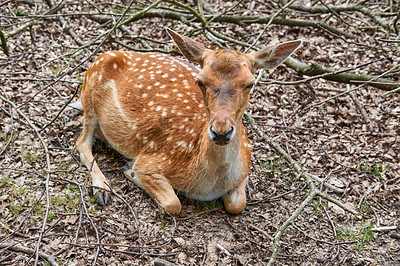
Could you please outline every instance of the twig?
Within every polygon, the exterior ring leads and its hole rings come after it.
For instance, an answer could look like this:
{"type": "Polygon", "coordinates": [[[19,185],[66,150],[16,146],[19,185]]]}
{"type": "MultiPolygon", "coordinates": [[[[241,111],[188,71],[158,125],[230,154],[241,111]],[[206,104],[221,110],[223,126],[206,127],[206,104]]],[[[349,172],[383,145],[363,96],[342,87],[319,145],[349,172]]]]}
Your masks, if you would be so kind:
{"type": "Polygon", "coordinates": [[[398,226],[384,226],[382,227],[377,227],[371,228],[371,231],[374,232],[382,232],[396,230],[398,229],[398,226]]]}
{"type": "MultiPolygon", "coordinates": [[[[390,69],[379,75],[367,81],[361,85],[356,87],[357,88],[349,89],[347,90],[334,96],[328,98],[324,100],[313,104],[307,107],[307,108],[311,108],[322,104],[331,100],[347,94],[354,91],[358,90],[364,86],[367,85],[369,85],[369,83],[375,80],[377,80],[383,76],[384,76],[389,73],[390,73],[400,67],[400,64],[397,64],[390,69]]],[[[396,84],[396,88],[398,85],[399,84],[396,84]]],[[[372,84],[371,86],[373,86],[372,84]]],[[[376,85],[375,87],[377,87],[376,85]]]]}
{"type": "Polygon", "coordinates": [[[158,258],[157,258],[153,261],[153,265],[156,266],[178,266],[181,264],[172,263],[162,259],[158,258]]]}
{"type": "MultiPolygon", "coordinates": [[[[100,48],[105,42],[113,31],[114,31],[117,26],[117,25],[123,18],[127,11],[134,1],[135,0],[132,0],[129,7],[126,9],[112,29],[100,35],[96,40],[104,36],[103,40],[101,42],[89,56],[88,56],[73,68],[73,69],[66,73],[62,75],[56,80],[47,86],[48,87],[56,83],[62,79],[63,77],[69,73],[72,73],[81,66],[85,62],[91,58],[100,48]]],[[[75,91],[73,95],[67,102],[60,110],[54,118],[42,128],[39,130],[42,131],[52,124],[63,112],[68,105],[74,98],[77,94],[79,90],[79,86],[75,91]]],[[[92,44],[85,44],[84,48],[85,47],[89,46],[92,44]]]]}
{"type": "Polygon", "coordinates": [[[197,216],[198,216],[209,213],[222,210],[224,209],[221,207],[217,207],[219,208],[214,208],[209,210],[203,211],[189,216],[181,218],[180,217],[176,218],[176,220],[181,221],[185,221],[197,216]]]}
{"type": "MultiPolygon", "coordinates": [[[[131,205],[121,196],[112,189],[111,186],[108,186],[110,190],[110,192],[116,196],[126,204],[129,209],[134,219],[138,232],[138,241],[141,242],[142,238],[141,230],[140,228],[140,224],[134,211],[131,205]]],[[[95,188],[100,189],[104,189],[104,188],[93,186],[95,188]]]]}
{"type": "Polygon", "coordinates": [[[268,234],[268,233],[261,229],[251,224],[250,223],[249,227],[255,230],[256,230],[261,233],[269,239],[272,240],[274,240],[274,238],[268,234]]]}
{"type": "MultiPolygon", "coordinates": [[[[357,108],[364,119],[365,123],[366,122],[368,130],[371,132],[373,132],[373,128],[372,123],[368,116],[368,115],[363,107],[360,102],[355,95],[354,92],[350,92],[349,95],[354,102],[357,108]]],[[[350,90],[350,86],[348,83],[347,88],[349,90],[350,90]]]]}
{"type": "Polygon", "coordinates": [[[362,218],[358,212],[347,206],[340,201],[334,198],[329,195],[322,192],[318,190],[316,191],[318,195],[333,203],[337,205],[344,210],[351,213],[359,220],[363,219],[362,218]]]}
{"type": "Polygon", "coordinates": [[[7,43],[7,39],[3,31],[0,28],[0,37],[1,45],[5,54],[8,56],[9,56],[9,49],[7,43]]]}
{"type": "Polygon", "coordinates": [[[80,184],[74,181],[66,179],[64,180],[59,179],[55,179],[51,181],[70,183],[75,185],[78,187],[80,194],[80,199],[81,205],[84,211],[86,216],[90,222],[90,223],[92,227],[95,232],[97,243],[96,242],[97,245],[96,252],[92,265],[96,265],[97,259],[100,252],[100,239],[98,231],[96,225],[95,225],[93,220],[90,216],[87,209],[83,195],[84,195],[80,184]]]}
{"type": "Polygon", "coordinates": [[[232,254],[222,246],[221,245],[217,243],[216,246],[216,247],[226,255],[230,257],[232,256],[232,254]]]}
{"type": "MultiPolygon", "coordinates": [[[[81,46],[84,46],[85,44],[76,33],[68,24],[66,20],[61,16],[57,16],[57,18],[61,24],[61,25],[77,44],[81,46]]],[[[45,1],[50,8],[53,8],[53,4],[52,4],[51,0],[45,0],[45,1]]]]}
{"type": "Polygon", "coordinates": [[[260,39],[265,33],[266,31],[272,23],[277,16],[278,16],[291,5],[297,0],[291,0],[290,2],[286,4],[281,8],[273,15],[270,17],[268,22],[265,26],[263,30],[257,37],[253,43],[245,50],[245,53],[252,49],[257,43],[260,39]]]}
{"type": "Polygon", "coordinates": [[[24,253],[32,256],[36,254],[35,253],[43,259],[47,261],[51,266],[58,266],[58,264],[55,260],[53,256],[47,254],[39,251],[39,252],[36,251],[32,249],[18,245],[15,243],[0,243],[0,248],[4,248],[7,250],[11,250],[17,252],[22,252],[24,253]]]}
{"type": "Polygon", "coordinates": [[[43,234],[45,230],[46,224],[48,218],[50,205],[49,194],[50,162],[49,154],[48,151],[47,146],[44,140],[39,132],[36,128],[31,122],[29,118],[19,110],[15,104],[4,97],[0,94],[0,99],[7,103],[11,105],[18,114],[25,119],[25,120],[38,137],[40,141],[45,153],[46,163],[46,177],[45,182],[46,204],[46,209],[45,214],[43,220],[42,227],[40,231],[38,240],[36,246],[36,252],[35,263],[34,265],[36,266],[38,262],[39,252],[40,242],[41,244],[43,234]]]}
{"type": "Polygon", "coordinates": [[[273,252],[270,259],[268,263],[268,266],[272,266],[275,262],[277,258],[279,249],[281,244],[280,240],[284,232],[288,226],[294,222],[294,221],[300,214],[309,203],[311,203],[314,198],[317,194],[317,192],[314,188],[309,194],[305,200],[301,203],[287,220],[281,225],[276,234],[274,240],[274,247],[273,252]]]}
{"type": "Polygon", "coordinates": [[[306,232],[297,226],[293,223],[290,225],[295,228],[298,231],[303,234],[304,234],[304,236],[313,240],[317,242],[323,243],[335,246],[340,245],[352,244],[358,242],[356,241],[337,242],[332,242],[320,239],[315,238],[311,236],[306,232]]]}

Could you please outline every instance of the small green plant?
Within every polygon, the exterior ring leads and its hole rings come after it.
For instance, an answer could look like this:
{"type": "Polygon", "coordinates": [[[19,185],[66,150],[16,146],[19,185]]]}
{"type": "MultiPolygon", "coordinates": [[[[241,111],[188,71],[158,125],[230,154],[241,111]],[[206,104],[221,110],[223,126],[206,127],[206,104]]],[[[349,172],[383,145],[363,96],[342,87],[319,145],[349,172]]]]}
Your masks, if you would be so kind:
{"type": "Polygon", "coordinates": [[[15,10],[15,15],[18,16],[27,16],[27,14],[24,10],[19,7],[18,7],[16,11],[15,10]]]}
{"type": "Polygon", "coordinates": [[[19,195],[22,195],[26,193],[26,188],[23,187],[19,187],[17,191],[19,195]]]}
{"type": "Polygon", "coordinates": [[[36,153],[30,153],[28,152],[25,156],[25,157],[28,161],[33,162],[37,160],[38,156],[36,153]]]}
{"type": "Polygon", "coordinates": [[[383,172],[387,170],[389,166],[388,165],[384,167],[383,167],[382,163],[373,163],[372,165],[368,165],[364,162],[362,162],[360,166],[361,169],[370,174],[375,176],[380,177],[383,172]]]}
{"type": "Polygon", "coordinates": [[[156,217],[155,220],[157,223],[157,224],[161,230],[168,230],[169,228],[169,223],[165,218],[164,213],[163,213],[159,216],[161,217],[156,217]]]}
{"type": "Polygon", "coordinates": [[[39,203],[38,201],[33,209],[33,214],[38,215],[36,216],[41,216],[45,213],[45,209],[44,205],[40,200],[39,203]]]}
{"type": "Polygon", "coordinates": [[[277,175],[281,176],[285,176],[288,177],[290,182],[294,182],[295,175],[293,175],[292,170],[293,169],[289,168],[285,165],[283,165],[287,162],[281,157],[276,157],[274,158],[266,161],[261,164],[262,168],[264,168],[266,173],[269,177],[273,177],[277,175]]]}
{"type": "Polygon", "coordinates": [[[368,242],[373,239],[373,232],[371,230],[372,226],[370,225],[366,225],[368,226],[363,227],[360,231],[361,240],[364,242],[368,242]]]}
{"type": "Polygon", "coordinates": [[[11,186],[11,183],[9,178],[7,177],[5,177],[1,179],[0,184],[0,188],[4,186],[8,186],[7,187],[11,186]]]}
{"type": "Polygon", "coordinates": [[[337,235],[340,240],[348,241],[352,241],[356,239],[357,235],[356,231],[348,227],[339,227],[337,231],[337,235]]]}
{"type": "Polygon", "coordinates": [[[18,215],[19,214],[21,210],[21,206],[14,200],[12,200],[11,203],[11,209],[14,215],[18,215]]]}
{"type": "Polygon", "coordinates": [[[374,204],[375,203],[371,200],[368,199],[364,201],[360,207],[361,207],[362,214],[363,213],[367,215],[371,212],[371,208],[370,204],[374,204]]]}
{"type": "Polygon", "coordinates": [[[13,141],[16,140],[16,139],[18,136],[17,132],[16,134],[15,132],[12,136],[11,133],[9,136],[7,133],[3,132],[1,132],[1,136],[3,139],[3,140],[7,142],[10,141],[10,137],[12,142],[13,141]]]}
{"type": "Polygon", "coordinates": [[[223,206],[222,200],[214,200],[216,201],[206,202],[204,204],[204,208],[207,210],[211,210],[217,208],[219,208],[223,206]]]}
{"type": "Polygon", "coordinates": [[[49,212],[47,220],[49,221],[53,221],[55,217],[55,214],[51,212],[49,212]]]}
{"type": "Polygon", "coordinates": [[[66,187],[69,191],[69,192],[74,193],[78,191],[78,187],[74,186],[76,185],[71,184],[67,184],[66,187]]]}
{"type": "Polygon", "coordinates": [[[373,239],[373,233],[371,230],[372,226],[370,225],[364,225],[361,229],[357,231],[357,230],[346,227],[339,227],[337,231],[337,234],[338,238],[344,241],[356,241],[356,243],[354,243],[354,249],[357,251],[361,251],[370,240],[373,239]]]}

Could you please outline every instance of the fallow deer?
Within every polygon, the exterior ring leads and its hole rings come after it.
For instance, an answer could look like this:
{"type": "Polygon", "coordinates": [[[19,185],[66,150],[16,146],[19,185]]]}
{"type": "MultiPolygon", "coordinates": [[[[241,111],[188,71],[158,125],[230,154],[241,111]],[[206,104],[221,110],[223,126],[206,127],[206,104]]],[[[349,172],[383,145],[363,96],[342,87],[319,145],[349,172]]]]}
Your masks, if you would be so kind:
{"type": "Polygon", "coordinates": [[[123,168],[126,177],[142,188],[170,214],[177,215],[181,210],[181,204],[176,193],[180,193],[189,198],[204,201],[210,201],[221,197],[227,212],[236,214],[242,211],[246,205],[245,189],[251,165],[251,148],[246,130],[242,123],[242,116],[249,103],[250,92],[255,82],[254,73],[261,68],[272,69],[284,62],[301,44],[301,40],[286,42],[246,54],[231,49],[209,50],[198,42],[167,29],[168,34],[173,39],[184,56],[193,63],[199,64],[200,68],[165,54],[122,51],[107,52],[100,55],[86,72],[81,97],[84,114],[83,131],[75,144],[82,162],[89,170],[92,178],[93,192],[101,206],[110,202],[109,184],[93,158],[92,149],[95,133],[99,132],[114,149],[132,161],[123,168]]]}

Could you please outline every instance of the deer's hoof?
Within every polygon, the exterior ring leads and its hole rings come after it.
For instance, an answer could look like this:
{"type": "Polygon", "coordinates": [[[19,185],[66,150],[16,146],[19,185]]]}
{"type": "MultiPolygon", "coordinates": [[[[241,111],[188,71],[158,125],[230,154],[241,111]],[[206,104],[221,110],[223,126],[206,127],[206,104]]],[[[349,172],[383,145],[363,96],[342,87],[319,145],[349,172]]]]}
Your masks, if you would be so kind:
{"type": "Polygon", "coordinates": [[[111,201],[111,197],[109,192],[107,191],[102,191],[97,189],[93,189],[93,194],[98,204],[100,204],[102,206],[109,204],[111,201]]]}

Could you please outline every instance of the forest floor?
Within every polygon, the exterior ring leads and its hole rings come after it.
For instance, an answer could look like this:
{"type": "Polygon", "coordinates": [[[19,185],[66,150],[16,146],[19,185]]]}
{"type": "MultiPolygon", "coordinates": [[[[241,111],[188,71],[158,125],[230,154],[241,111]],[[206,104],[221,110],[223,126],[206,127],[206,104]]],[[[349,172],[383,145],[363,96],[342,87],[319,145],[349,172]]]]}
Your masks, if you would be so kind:
{"type": "MultiPolygon", "coordinates": [[[[47,223],[40,246],[40,251],[53,256],[60,265],[91,265],[96,257],[98,265],[147,265],[157,258],[183,265],[264,265],[269,261],[273,247],[273,238],[282,224],[308,195],[307,184],[284,159],[259,138],[244,119],[253,148],[251,172],[247,189],[247,207],[239,215],[230,215],[224,210],[221,200],[213,202],[198,202],[181,197],[182,213],[176,218],[167,214],[145,193],[125,178],[120,169],[128,160],[112,150],[104,143],[96,142],[94,153],[97,162],[109,181],[114,192],[111,203],[103,208],[93,200],[86,167],[82,165],[75,149],[75,142],[81,131],[83,114],[75,110],[64,113],[40,133],[46,143],[50,160],[49,207],[47,223]],[[139,241],[139,231],[133,216],[137,216],[141,237],[139,241]]],[[[305,170],[344,190],[344,193],[336,193],[326,188],[322,190],[360,213],[361,220],[324,199],[316,198],[284,232],[276,265],[398,265],[400,261],[400,230],[375,230],[399,225],[400,213],[400,131],[399,127],[400,95],[383,96],[387,92],[368,86],[320,104],[316,104],[347,89],[346,85],[319,79],[296,85],[267,84],[272,80],[293,81],[305,78],[283,65],[266,74],[254,92],[248,109],[264,132],[283,147],[305,170]]],[[[39,129],[51,122],[81,84],[84,73],[96,57],[84,60],[95,49],[91,47],[67,56],[77,45],[63,29],[56,17],[50,17],[9,40],[10,57],[0,51],[0,94],[17,105],[19,110],[39,129]],[[61,75],[83,61],[71,75],[61,75]]],[[[0,244],[13,243],[35,250],[46,211],[46,154],[39,139],[26,120],[5,101],[0,102],[0,244]]],[[[344,41],[325,32],[313,29],[271,25],[262,42],[273,43],[303,38],[306,43],[292,56],[307,63],[316,62],[336,71],[372,60],[376,62],[356,71],[376,75],[391,67],[400,60],[399,52],[385,53],[379,50],[372,51],[344,41]]],[[[133,32],[162,41],[160,47],[173,47],[172,43],[160,25],[171,27],[185,35],[187,26],[158,18],[140,20],[132,25],[133,32]]],[[[104,28],[92,20],[69,17],[69,24],[78,34],[88,40],[104,32],[104,28]]],[[[3,249],[0,245],[0,265],[31,265],[35,259],[35,255],[3,249]]],[[[262,25],[249,25],[241,27],[228,26],[221,31],[226,35],[236,39],[244,32],[262,32],[262,25]]],[[[124,49],[118,45],[105,43],[95,54],[114,49],[124,49]]],[[[359,34],[357,42],[367,44],[375,41],[367,34],[359,34]]],[[[22,5],[24,12],[33,12],[34,6],[22,5]]],[[[198,42],[208,43],[205,38],[197,37],[198,42]]],[[[0,12],[8,12],[5,7],[0,5],[0,12]]],[[[74,10],[75,6],[65,7],[74,10]]]]}

